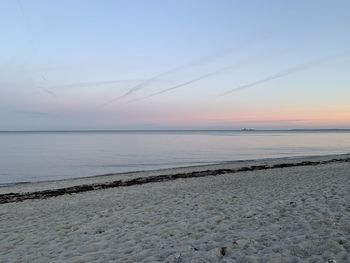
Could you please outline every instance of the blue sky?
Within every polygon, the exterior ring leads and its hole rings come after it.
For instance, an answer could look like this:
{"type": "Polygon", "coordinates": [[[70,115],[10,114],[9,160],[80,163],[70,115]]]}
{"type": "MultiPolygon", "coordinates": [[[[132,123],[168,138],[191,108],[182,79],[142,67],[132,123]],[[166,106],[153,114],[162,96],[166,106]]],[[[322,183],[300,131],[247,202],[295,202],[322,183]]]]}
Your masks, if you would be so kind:
{"type": "Polygon", "coordinates": [[[0,130],[55,129],[108,129],[239,128],[247,126],[261,128],[350,128],[350,81],[349,77],[350,61],[349,57],[350,35],[349,1],[151,1],[68,1],[0,0],[0,31],[2,38],[0,44],[0,130]],[[332,59],[292,74],[223,96],[218,96],[231,89],[257,81],[302,64],[312,62],[328,57],[332,59]],[[149,98],[144,98],[166,89],[172,90],[149,98]],[[125,97],[117,99],[134,88],[135,92],[125,97]]]}

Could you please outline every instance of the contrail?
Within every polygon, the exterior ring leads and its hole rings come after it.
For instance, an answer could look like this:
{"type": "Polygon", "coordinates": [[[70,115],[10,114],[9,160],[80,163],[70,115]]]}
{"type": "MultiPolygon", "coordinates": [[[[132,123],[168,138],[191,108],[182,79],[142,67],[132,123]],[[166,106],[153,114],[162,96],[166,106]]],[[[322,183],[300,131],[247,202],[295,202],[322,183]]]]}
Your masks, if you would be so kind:
{"type": "Polygon", "coordinates": [[[183,65],[177,67],[167,71],[161,73],[156,75],[151,78],[146,80],[146,81],[140,83],[133,87],[124,94],[113,99],[105,103],[108,104],[109,104],[119,100],[125,98],[142,89],[146,87],[152,83],[156,81],[160,78],[177,72],[185,69],[193,67],[193,66],[201,64],[200,61],[203,61],[204,59],[200,60],[196,61],[198,62],[193,62],[183,65]]]}
{"type": "Polygon", "coordinates": [[[274,80],[280,78],[311,68],[319,65],[339,58],[347,54],[348,54],[349,51],[347,51],[342,53],[330,56],[329,56],[316,60],[301,64],[285,70],[267,77],[253,82],[248,84],[242,85],[236,88],[230,90],[218,96],[225,96],[231,93],[244,89],[259,85],[260,84],[274,80]]]}
{"type": "Polygon", "coordinates": [[[39,90],[40,89],[49,95],[55,98],[57,98],[57,94],[50,90],[44,87],[38,86],[39,90]]]}
{"type": "MultiPolygon", "coordinates": [[[[228,66],[222,68],[212,72],[205,74],[194,79],[188,81],[169,88],[159,91],[144,97],[129,101],[129,102],[133,102],[146,99],[149,98],[162,94],[169,91],[183,87],[199,81],[216,75],[229,70],[237,69],[246,65],[252,63],[256,61],[256,59],[247,59],[245,61],[228,66]]],[[[280,52],[284,54],[285,51],[280,52]]],[[[268,55],[268,57],[270,56],[272,55],[268,55]]]]}
{"type": "MultiPolygon", "coordinates": [[[[155,81],[162,77],[190,68],[211,62],[212,61],[224,56],[229,53],[234,49],[233,47],[230,47],[230,48],[212,55],[208,56],[192,61],[169,70],[158,74],[140,83],[133,87],[124,94],[113,99],[105,103],[106,105],[125,98],[142,89],[146,87],[155,81]]],[[[241,45],[237,47],[235,47],[235,49],[239,49],[254,44],[259,40],[266,38],[265,34],[264,36],[257,39],[252,40],[247,43],[241,45]]]]}
{"type": "Polygon", "coordinates": [[[177,89],[188,85],[199,81],[206,78],[219,74],[223,72],[237,68],[238,68],[243,65],[241,64],[237,64],[229,66],[220,69],[213,72],[208,73],[191,80],[188,81],[174,86],[160,91],[156,92],[144,97],[129,101],[129,102],[133,102],[146,99],[165,93],[175,89],[177,89]]]}
{"type": "MultiPolygon", "coordinates": [[[[55,98],[57,98],[57,94],[49,89],[42,86],[38,86],[39,90],[40,89],[47,94],[55,98]]],[[[44,75],[41,76],[44,83],[48,82],[47,81],[44,75]]]]}

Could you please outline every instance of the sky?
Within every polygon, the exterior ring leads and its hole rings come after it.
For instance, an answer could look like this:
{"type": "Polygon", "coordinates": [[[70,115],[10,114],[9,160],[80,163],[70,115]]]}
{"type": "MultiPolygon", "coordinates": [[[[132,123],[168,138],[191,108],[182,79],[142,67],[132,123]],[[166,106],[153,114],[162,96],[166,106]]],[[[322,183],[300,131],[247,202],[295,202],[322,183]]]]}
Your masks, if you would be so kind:
{"type": "Polygon", "coordinates": [[[0,130],[70,130],[93,129],[240,129],[245,127],[263,129],[318,128],[350,128],[350,6],[350,1],[334,0],[239,1],[233,0],[127,0],[123,1],[45,0],[0,0],[0,130]]]}

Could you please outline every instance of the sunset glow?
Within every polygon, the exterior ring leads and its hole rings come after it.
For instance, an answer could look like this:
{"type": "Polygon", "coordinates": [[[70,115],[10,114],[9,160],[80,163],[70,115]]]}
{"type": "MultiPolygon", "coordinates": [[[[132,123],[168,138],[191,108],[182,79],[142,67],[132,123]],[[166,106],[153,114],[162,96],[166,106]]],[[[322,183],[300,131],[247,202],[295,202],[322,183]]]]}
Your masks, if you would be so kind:
{"type": "Polygon", "coordinates": [[[103,129],[239,129],[246,126],[264,129],[319,128],[350,128],[350,85],[349,72],[350,68],[349,1],[287,1],[256,1],[252,2],[236,1],[139,1],[137,5],[126,1],[104,1],[103,6],[96,1],[15,1],[5,0],[0,3],[0,32],[3,37],[0,46],[0,130],[103,129]]]}

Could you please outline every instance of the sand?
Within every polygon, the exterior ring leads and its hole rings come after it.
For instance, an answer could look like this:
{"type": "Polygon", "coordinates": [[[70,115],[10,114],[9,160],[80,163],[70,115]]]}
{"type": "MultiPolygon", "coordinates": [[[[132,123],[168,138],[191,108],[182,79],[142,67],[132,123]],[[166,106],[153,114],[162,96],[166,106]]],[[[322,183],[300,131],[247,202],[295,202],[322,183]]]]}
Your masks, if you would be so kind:
{"type": "MultiPolygon", "coordinates": [[[[311,166],[303,166],[243,172],[196,178],[191,178],[80,193],[39,200],[28,200],[0,205],[0,262],[329,262],[350,262],[350,162],[341,162],[311,166]]],[[[72,181],[17,185],[1,189],[3,193],[33,191],[72,185],[72,181]]],[[[153,172],[153,174],[174,173],[185,170],[207,170],[207,166],[153,172]]],[[[80,179],[74,183],[110,180],[124,176],[116,176],[80,179]]],[[[247,162],[209,166],[217,168],[247,165],[247,162]]],[[[257,165],[263,163],[278,163],[282,160],[255,161],[257,165]]],[[[152,172],[123,175],[126,176],[150,176],[152,172]]],[[[320,160],[332,158],[328,156],[307,158],[320,160]]]]}

